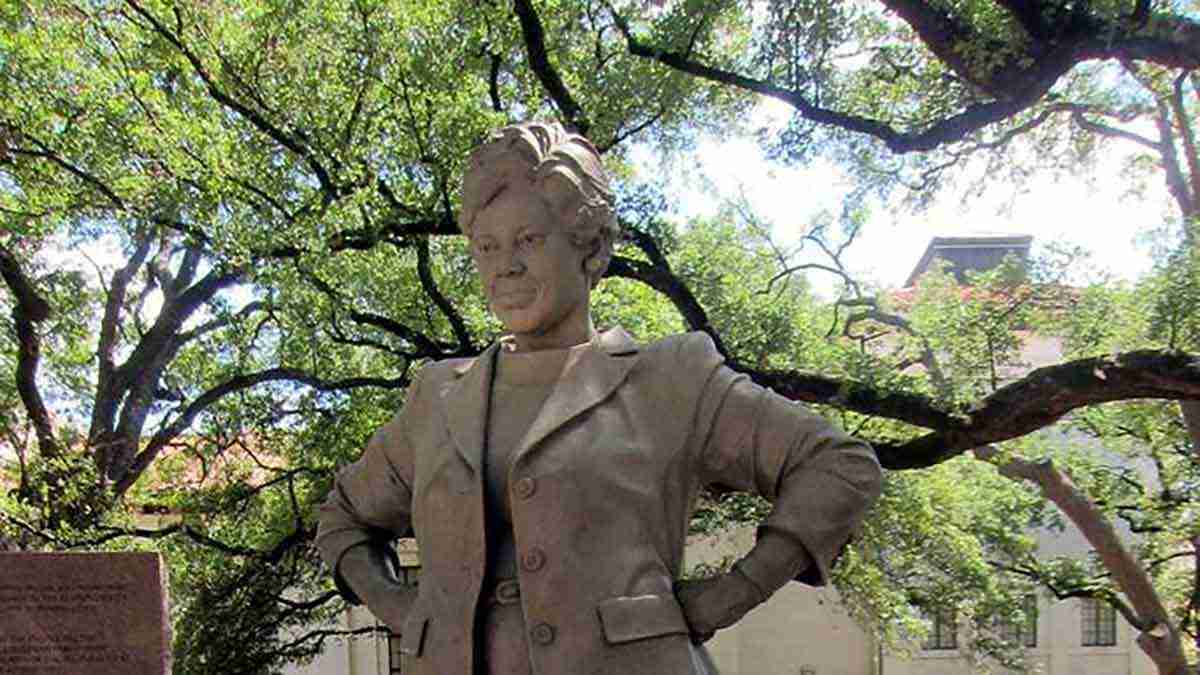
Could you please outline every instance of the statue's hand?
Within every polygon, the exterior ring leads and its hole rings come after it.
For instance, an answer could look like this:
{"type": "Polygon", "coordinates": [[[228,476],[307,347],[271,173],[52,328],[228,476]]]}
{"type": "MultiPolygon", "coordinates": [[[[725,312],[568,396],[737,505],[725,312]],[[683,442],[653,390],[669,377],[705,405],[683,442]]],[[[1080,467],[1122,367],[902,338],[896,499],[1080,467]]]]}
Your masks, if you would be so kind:
{"type": "Polygon", "coordinates": [[[416,587],[403,584],[395,575],[382,548],[365,544],[350,548],[341,557],[337,571],[358,597],[378,619],[386,623],[393,632],[399,633],[417,594],[416,587]]]}
{"type": "Polygon", "coordinates": [[[395,583],[385,591],[376,593],[373,602],[368,602],[368,608],[377,618],[388,626],[392,632],[398,634],[402,632],[403,626],[416,599],[417,593],[417,587],[395,583]]]}
{"type": "Polygon", "coordinates": [[[753,608],[764,600],[759,591],[746,577],[736,569],[717,577],[695,580],[685,580],[676,582],[675,594],[682,607],[685,619],[688,624],[693,642],[700,644],[710,639],[716,631],[734,624],[753,608]]]}

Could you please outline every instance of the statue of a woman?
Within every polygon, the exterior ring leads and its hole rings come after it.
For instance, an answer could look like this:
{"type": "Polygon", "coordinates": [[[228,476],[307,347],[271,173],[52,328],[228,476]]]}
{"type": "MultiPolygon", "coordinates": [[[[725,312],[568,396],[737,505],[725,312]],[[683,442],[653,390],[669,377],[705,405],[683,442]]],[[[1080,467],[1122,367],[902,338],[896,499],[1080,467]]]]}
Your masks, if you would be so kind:
{"type": "Polygon", "coordinates": [[[342,470],[321,513],[318,544],[342,591],[400,633],[405,672],[424,675],[523,674],[697,675],[711,671],[701,645],[718,629],[729,626],[791,579],[823,585],[834,559],[880,490],[880,468],[871,449],[816,416],[726,367],[707,334],[688,333],[641,346],[619,328],[596,332],[589,311],[590,294],[608,265],[617,233],[612,194],[598,153],[587,140],[554,124],[530,123],[502,128],[472,153],[464,181],[460,225],[467,236],[488,303],[509,333],[476,358],[434,362],[421,369],[399,414],[373,436],[360,459],[342,470]],[[698,491],[706,485],[757,493],[773,501],[773,511],[760,525],[755,547],[723,577],[679,583],[688,523],[698,491]],[[418,588],[403,586],[389,570],[388,542],[412,533],[418,543],[422,571],[418,588]]]}

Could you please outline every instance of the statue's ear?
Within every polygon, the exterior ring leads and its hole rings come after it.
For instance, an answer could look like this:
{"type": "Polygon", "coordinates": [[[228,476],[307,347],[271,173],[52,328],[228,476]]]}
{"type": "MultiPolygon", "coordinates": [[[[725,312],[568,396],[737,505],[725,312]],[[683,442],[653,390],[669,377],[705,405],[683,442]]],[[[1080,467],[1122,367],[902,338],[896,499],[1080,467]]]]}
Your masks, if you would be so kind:
{"type": "Polygon", "coordinates": [[[589,279],[592,288],[596,287],[610,263],[613,252],[613,247],[605,241],[603,237],[597,236],[592,242],[588,256],[584,260],[584,269],[589,279]]]}

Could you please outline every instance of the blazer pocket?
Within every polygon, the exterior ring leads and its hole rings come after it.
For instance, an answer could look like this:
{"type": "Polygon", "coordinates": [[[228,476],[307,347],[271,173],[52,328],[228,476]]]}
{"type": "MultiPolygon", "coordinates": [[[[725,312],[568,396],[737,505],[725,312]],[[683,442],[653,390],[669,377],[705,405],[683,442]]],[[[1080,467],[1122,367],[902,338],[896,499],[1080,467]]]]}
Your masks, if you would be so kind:
{"type": "Polygon", "coordinates": [[[405,656],[418,657],[421,653],[426,630],[429,619],[423,616],[406,618],[400,640],[399,652],[405,656]]]}
{"type": "Polygon", "coordinates": [[[615,597],[601,602],[597,608],[605,639],[610,644],[619,644],[637,640],[675,634],[688,634],[688,628],[679,603],[673,595],[640,595],[615,597]]]}

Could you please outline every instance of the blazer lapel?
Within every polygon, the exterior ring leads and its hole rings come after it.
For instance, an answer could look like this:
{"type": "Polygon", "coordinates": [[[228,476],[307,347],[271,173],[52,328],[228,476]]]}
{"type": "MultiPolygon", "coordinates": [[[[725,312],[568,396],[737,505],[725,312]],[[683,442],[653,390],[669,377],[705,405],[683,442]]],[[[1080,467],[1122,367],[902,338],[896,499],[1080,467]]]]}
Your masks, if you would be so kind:
{"type": "Polygon", "coordinates": [[[596,337],[592,348],[581,351],[576,359],[567,363],[562,374],[542,408],[510,459],[510,468],[542,440],[568,421],[606,399],[624,380],[637,361],[638,345],[618,326],[596,337]]]}
{"type": "Polygon", "coordinates": [[[477,475],[481,470],[485,445],[486,422],[493,370],[499,343],[494,343],[470,362],[456,368],[456,379],[444,388],[441,395],[449,430],[462,457],[477,475]]]}

